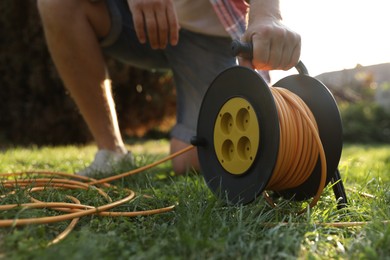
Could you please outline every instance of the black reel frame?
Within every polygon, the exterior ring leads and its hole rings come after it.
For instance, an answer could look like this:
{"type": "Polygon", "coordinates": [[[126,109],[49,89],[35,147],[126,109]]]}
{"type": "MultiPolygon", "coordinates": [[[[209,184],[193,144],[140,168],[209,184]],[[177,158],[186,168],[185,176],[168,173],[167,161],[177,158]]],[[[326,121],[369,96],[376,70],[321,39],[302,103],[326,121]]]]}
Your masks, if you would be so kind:
{"type": "MultiPolygon", "coordinates": [[[[193,138],[192,142],[198,149],[199,160],[205,181],[211,190],[221,199],[234,204],[239,203],[246,204],[254,200],[261,195],[270,179],[276,162],[279,146],[279,124],[277,112],[273,97],[267,83],[258,73],[251,69],[239,66],[235,66],[220,73],[211,84],[205,95],[200,109],[197,128],[197,135],[193,138]],[[238,175],[230,173],[222,166],[217,157],[214,146],[214,126],[222,106],[228,101],[236,97],[242,98],[249,102],[255,111],[258,119],[260,133],[261,133],[256,156],[248,170],[242,174],[238,175]]],[[[275,86],[288,89],[299,96],[308,106],[316,119],[327,162],[327,171],[326,186],[331,182],[339,208],[344,207],[348,201],[338,168],[342,150],[342,126],[338,107],[330,91],[319,81],[309,76],[306,68],[303,63],[299,62],[296,67],[299,74],[288,76],[275,83],[275,86]]],[[[314,196],[318,189],[321,176],[321,163],[319,159],[309,179],[299,186],[291,189],[276,192],[277,196],[299,201],[308,199],[314,196]]],[[[232,54],[250,58],[252,54],[252,46],[235,41],[232,45],[232,54]]]]}

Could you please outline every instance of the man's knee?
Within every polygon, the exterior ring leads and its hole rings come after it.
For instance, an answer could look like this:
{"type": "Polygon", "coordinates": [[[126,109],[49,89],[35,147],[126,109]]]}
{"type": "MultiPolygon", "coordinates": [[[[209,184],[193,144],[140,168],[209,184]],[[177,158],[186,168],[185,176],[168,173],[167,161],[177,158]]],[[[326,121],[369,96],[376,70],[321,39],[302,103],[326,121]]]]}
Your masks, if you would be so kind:
{"type": "Polygon", "coordinates": [[[66,26],[70,23],[78,21],[88,21],[97,35],[101,37],[105,36],[108,32],[110,28],[110,16],[105,1],[97,0],[94,1],[90,0],[37,0],[38,9],[44,25],[48,25],[49,24],[55,27],[59,27],[66,26]],[[87,19],[77,19],[81,17],[85,18],[87,19]]]}
{"type": "Polygon", "coordinates": [[[81,12],[76,12],[77,10],[81,11],[81,2],[89,0],[37,0],[37,5],[40,16],[43,24],[56,24],[60,25],[64,23],[69,23],[72,19],[76,13],[80,13],[81,12]]]}
{"type": "Polygon", "coordinates": [[[41,16],[48,14],[51,14],[59,12],[66,12],[72,5],[77,4],[77,0],[65,0],[67,1],[61,0],[37,0],[37,2],[38,10],[41,16]]]}

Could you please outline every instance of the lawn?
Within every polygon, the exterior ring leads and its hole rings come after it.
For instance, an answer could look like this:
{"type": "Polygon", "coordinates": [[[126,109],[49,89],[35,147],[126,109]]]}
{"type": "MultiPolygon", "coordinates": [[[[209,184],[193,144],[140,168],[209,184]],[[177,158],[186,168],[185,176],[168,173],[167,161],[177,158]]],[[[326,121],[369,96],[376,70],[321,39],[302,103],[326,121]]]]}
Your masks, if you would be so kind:
{"type": "MultiPolygon", "coordinates": [[[[53,239],[66,228],[70,221],[47,224],[0,228],[0,259],[184,259],[354,259],[390,259],[390,224],[382,222],[390,219],[390,145],[345,145],[339,167],[347,192],[349,203],[347,209],[338,209],[331,187],[327,186],[317,206],[300,216],[294,214],[304,205],[280,200],[280,206],[274,210],[261,198],[245,206],[226,206],[214,196],[205,184],[201,175],[191,172],[184,176],[173,176],[169,161],[142,173],[112,182],[118,187],[117,192],[108,191],[114,200],[125,194],[128,187],[140,194],[133,200],[118,207],[117,211],[143,210],[175,205],[175,209],[171,212],[149,216],[127,217],[104,217],[95,215],[82,217],[72,232],[61,242],[48,246],[53,239]],[[322,223],[368,221],[365,225],[346,227],[336,227],[322,223]],[[363,196],[362,192],[372,194],[374,198],[363,196]]],[[[20,147],[4,149],[0,154],[0,172],[16,172],[32,170],[47,170],[73,173],[90,162],[95,151],[93,146],[68,146],[64,147],[20,147]]],[[[141,142],[132,142],[129,146],[136,156],[137,166],[147,165],[168,154],[168,142],[164,140],[141,142]]],[[[67,191],[48,188],[34,195],[44,201],[66,200],[65,195],[72,194],[85,204],[97,206],[105,202],[93,189],[67,191]]],[[[48,209],[27,210],[20,208],[0,212],[0,219],[61,215],[61,213],[48,209]]],[[[0,205],[27,202],[26,194],[20,187],[14,194],[1,198],[0,205]]],[[[0,195],[9,190],[0,185],[0,195]]],[[[118,171],[128,170],[128,164],[118,171]]]]}

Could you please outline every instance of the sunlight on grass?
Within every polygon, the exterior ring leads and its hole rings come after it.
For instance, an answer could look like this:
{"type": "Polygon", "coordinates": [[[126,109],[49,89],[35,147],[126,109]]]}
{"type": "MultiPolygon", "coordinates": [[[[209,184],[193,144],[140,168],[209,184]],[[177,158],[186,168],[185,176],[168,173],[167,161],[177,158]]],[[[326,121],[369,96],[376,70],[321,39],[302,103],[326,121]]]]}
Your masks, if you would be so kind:
{"type": "MultiPolygon", "coordinates": [[[[357,192],[347,191],[349,203],[347,208],[338,210],[332,189],[328,184],[317,206],[303,215],[294,214],[302,207],[302,203],[291,203],[283,199],[279,201],[280,207],[272,210],[261,197],[248,205],[227,206],[216,198],[205,184],[202,176],[191,172],[184,176],[172,176],[171,164],[167,163],[133,176],[113,182],[119,190],[118,196],[122,194],[122,190],[129,188],[141,193],[152,195],[150,199],[142,200],[138,199],[121,206],[117,210],[151,209],[174,204],[178,205],[174,212],[159,215],[130,218],[117,218],[90,216],[82,218],[72,233],[63,242],[47,248],[47,243],[67,226],[67,222],[45,225],[35,225],[18,228],[0,228],[0,258],[13,259],[50,259],[57,258],[80,259],[88,258],[107,259],[304,259],[384,259],[390,255],[390,225],[380,222],[390,218],[390,145],[345,145],[339,167],[346,187],[372,194],[375,199],[365,197],[357,192]],[[373,221],[369,224],[364,226],[338,228],[319,224],[326,222],[354,222],[356,221],[373,221]]],[[[0,172],[12,172],[41,169],[73,173],[91,162],[96,151],[96,147],[92,145],[80,146],[10,148],[0,152],[0,172]]],[[[128,144],[128,149],[134,153],[140,165],[146,165],[168,154],[170,145],[166,139],[154,141],[133,141],[128,144]]],[[[31,211],[18,208],[13,211],[0,212],[0,219],[62,214],[48,209],[31,211]]],[[[97,205],[102,202],[93,191],[76,191],[69,192],[85,204],[97,205]]],[[[64,199],[68,191],[48,189],[36,195],[43,200],[54,201],[64,199]]],[[[26,192],[20,188],[14,195],[0,199],[0,204],[27,202],[26,192]]],[[[0,185],[0,193],[5,193],[7,189],[0,185]]]]}
{"type": "Polygon", "coordinates": [[[339,168],[344,179],[348,186],[359,189],[370,189],[367,191],[372,191],[376,189],[389,188],[390,176],[390,145],[376,145],[371,146],[369,145],[347,145],[343,151],[342,157],[339,168]]]}
{"type": "MultiPolygon", "coordinates": [[[[97,150],[96,146],[92,145],[80,146],[67,146],[45,147],[39,147],[35,146],[29,147],[22,147],[10,148],[0,153],[0,172],[13,172],[35,170],[49,170],[73,173],[87,166],[92,160],[97,150]]],[[[167,155],[169,151],[169,142],[166,140],[154,140],[146,142],[144,141],[134,142],[127,145],[128,150],[132,152],[136,155],[148,154],[151,155],[167,155]]]]}

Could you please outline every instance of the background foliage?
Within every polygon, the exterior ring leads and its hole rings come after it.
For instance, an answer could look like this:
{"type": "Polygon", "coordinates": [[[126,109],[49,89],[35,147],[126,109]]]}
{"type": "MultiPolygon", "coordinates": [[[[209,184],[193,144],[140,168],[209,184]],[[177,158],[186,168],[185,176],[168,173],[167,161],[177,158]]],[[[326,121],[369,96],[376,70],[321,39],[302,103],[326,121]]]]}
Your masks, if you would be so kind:
{"type": "Polygon", "coordinates": [[[390,113],[386,112],[382,107],[375,103],[371,102],[360,102],[356,103],[346,103],[339,106],[343,122],[343,131],[344,141],[348,142],[371,143],[390,143],[390,113]]]}

